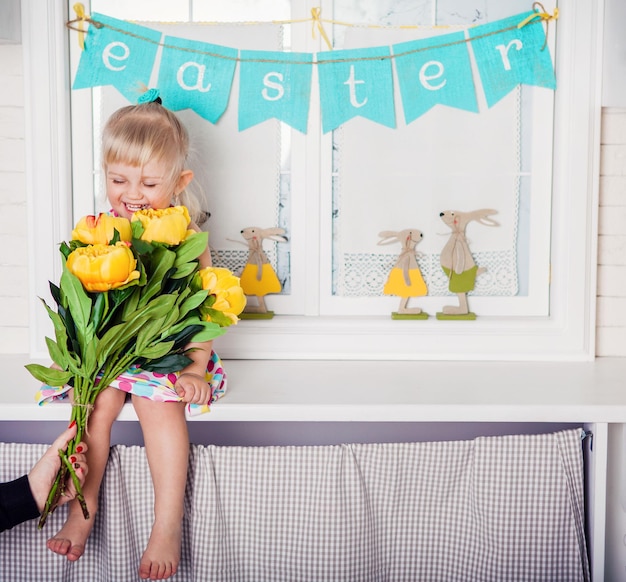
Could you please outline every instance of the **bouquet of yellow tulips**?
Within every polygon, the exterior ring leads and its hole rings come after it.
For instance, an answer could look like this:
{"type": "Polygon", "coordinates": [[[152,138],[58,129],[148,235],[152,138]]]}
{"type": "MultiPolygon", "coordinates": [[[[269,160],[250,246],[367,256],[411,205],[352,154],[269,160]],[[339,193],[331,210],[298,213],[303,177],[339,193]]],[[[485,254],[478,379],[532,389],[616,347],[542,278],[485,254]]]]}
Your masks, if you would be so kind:
{"type": "Polygon", "coordinates": [[[151,371],[169,372],[183,369],[191,361],[185,354],[185,346],[191,342],[209,341],[225,333],[225,328],[236,322],[245,305],[245,297],[236,277],[226,269],[198,267],[198,258],[207,247],[208,233],[189,230],[190,218],[186,207],[179,206],[161,210],[143,210],[135,213],[131,220],[103,214],[81,218],[72,233],[72,240],[60,246],[64,261],[59,287],[50,283],[51,294],[56,304],[56,311],[43,302],[54,326],[55,339],[45,338],[53,368],[30,363],[26,367],[36,379],[51,386],[70,384],[73,388],[72,418],[78,425],[77,435],[65,452],[59,451],[63,461],[39,522],[41,528],[50,512],[55,509],[67,479],[72,478],[77,486],[78,498],[86,519],[89,514],[72,465],[68,460],[87,428],[89,414],[100,391],[132,365],[151,371]]]}

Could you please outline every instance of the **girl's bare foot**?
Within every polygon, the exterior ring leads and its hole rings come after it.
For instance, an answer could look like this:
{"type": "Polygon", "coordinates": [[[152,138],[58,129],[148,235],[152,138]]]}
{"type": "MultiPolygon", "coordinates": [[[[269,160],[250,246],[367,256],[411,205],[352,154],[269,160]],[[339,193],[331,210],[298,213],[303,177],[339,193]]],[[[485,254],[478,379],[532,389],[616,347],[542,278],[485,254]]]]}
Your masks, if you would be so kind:
{"type": "Polygon", "coordinates": [[[141,579],[160,580],[166,579],[174,575],[177,571],[180,559],[180,553],[182,530],[182,526],[180,522],[171,526],[161,525],[155,522],[151,534],[148,544],[140,562],[139,575],[141,579]]]}
{"type": "Polygon", "coordinates": [[[86,520],[81,514],[75,518],[70,516],[64,525],[55,536],[47,541],[47,547],[52,551],[62,556],[66,556],[68,560],[73,562],[78,560],[84,553],[86,541],[91,531],[93,520],[86,520]]]}

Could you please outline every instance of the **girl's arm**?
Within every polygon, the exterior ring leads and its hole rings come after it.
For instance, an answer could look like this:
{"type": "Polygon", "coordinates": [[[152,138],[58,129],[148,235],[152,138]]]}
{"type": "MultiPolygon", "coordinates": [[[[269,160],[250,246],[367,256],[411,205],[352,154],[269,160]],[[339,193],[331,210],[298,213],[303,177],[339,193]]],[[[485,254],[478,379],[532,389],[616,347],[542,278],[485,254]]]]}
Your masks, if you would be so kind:
{"type": "MultiPolygon", "coordinates": [[[[205,379],[208,365],[212,352],[212,341],[197,343],[191,343],[186,346],[189,351],[186,355],[193,361],[182,370],[175,385],[175,390],[185,403],[205,404],[209,402],[211,397],[210,391],[210,387],[205,379]]],[[[212,265],[210,250],[208,246],[199,258],[199,263],[201,269],[212,265]]],[[[190,228],[199,232],[200,230],[196,224],[192,222],[190,228]]]]}

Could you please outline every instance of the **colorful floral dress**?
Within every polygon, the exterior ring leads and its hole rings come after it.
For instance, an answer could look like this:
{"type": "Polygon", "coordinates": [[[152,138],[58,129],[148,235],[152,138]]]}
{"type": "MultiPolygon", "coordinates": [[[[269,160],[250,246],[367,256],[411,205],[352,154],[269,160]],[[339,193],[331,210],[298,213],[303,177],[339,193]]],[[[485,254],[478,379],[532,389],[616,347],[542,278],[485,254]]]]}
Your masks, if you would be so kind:
{"type": "MultiPolygon", "coordinates": [[[[181,402],[180,398],[174,389],[178,376],[178,372],[174,373],[164,374],[146,371],[136,367],[132,367],[114,381],[111,386],[124,392],[147,398],[154,401],[163,402],[181,402]]],[[[212,352],[210,360],[208,364],[205,378],[211,389],[210,401],[205,404],[197,404],[187,403],[186,408],[186,416],[195,416],[210,411],[210,405],[223,395],[227,388],[226,379],[221,360],[216,353],[212,352]]],[[[36,395],[36,399],[40,405],[69,398],[69,391],[72,387],[68,385],[57,387],[43,385],[36,395]]]]}

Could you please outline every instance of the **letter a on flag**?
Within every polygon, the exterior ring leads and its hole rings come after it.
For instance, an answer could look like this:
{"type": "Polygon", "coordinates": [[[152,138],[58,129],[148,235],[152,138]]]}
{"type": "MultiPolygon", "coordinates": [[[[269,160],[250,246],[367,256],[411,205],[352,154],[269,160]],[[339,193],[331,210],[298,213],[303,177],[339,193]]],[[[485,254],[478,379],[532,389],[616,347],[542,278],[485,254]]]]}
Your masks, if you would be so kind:
{"type": "Polygon", "coordinates": [[[202,117],[215,124],[223,114],[228,104],[235,69],[238,50],[217,45],[169,36],[165,38],[159,73],[158,85],[161,90],[164,105],[175,111],[190,108],[202,117]]]}
{"type": "Polygon", "coordinates": [[[152,29],[112,18],[95,12],[90,18],[103,26],[90,24],[72,89],[77,89],[108,85],[116,87],[129,102],[135,103],[149,83],[155,57],[161,37],[161,33],[152,29]]]}

